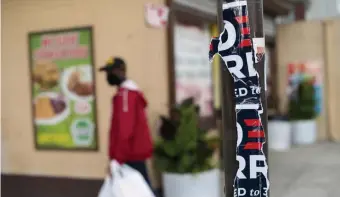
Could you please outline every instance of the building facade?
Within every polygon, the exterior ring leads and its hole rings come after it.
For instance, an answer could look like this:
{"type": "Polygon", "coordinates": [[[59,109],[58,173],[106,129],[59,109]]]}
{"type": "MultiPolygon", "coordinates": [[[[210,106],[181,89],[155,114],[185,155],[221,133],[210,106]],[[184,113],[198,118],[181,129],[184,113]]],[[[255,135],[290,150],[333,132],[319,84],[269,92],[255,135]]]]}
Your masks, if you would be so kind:
{"type": "MultiPolygon", "coordinates": [[[[108,163],[107,149],[109,122],[111,114],[111,100],[115,90],[107,85],[105,77],[102,73],[97,72],[99,67],[103,66],[110,56],[122,56],[128,64],[128,76],[137,82],[139,86],[144,92],[149,103],[148,114],[151,126],[156,137],[154,128],[159,115],[167,113],[168,99],[166,29],[153,29],[146,26],[144,20],[144,5],[150,2],[145,0],[131,1],[122,1],[102,0],[98,1],[86,0],[37,0],[30,0],[26,1],[18,0],[3,0],[2,5],[2,23],[3,27],[2,36],[2,79],[4,85],[2,89],[2,150],[2,195],[15,197],[24,196],[28,197],[51,196],[96,196],[105,174],[108,163]],[[28,35],[31,32],[78,27],[93,26],[93,45],[97,111],[98,151],[52,151],[36,150],[34,143],[34,133],[32,121],[31,92],[29,64],[28,35]]],[[[164,1],[153,1],[158,4],[164,4],[164,1]]],[[[153,181],[156,188],[158,181],[153,181]]]]}
{"type": "MultiPolygon", "coordinates": [[[[168,113],[169,106],[177,101],[179,93],[176,84],[176,78],[181,71],[179,59],[184,58],[180,50],[175,47],[187,42],[181,35],[194,32],[197,39],[188,44],[194,46],[199,45],[198,39],[209,41],[210,37],[217,34],[216,27],[216,1],[203,1],[177,0],[171,1],[153,0],[154,4],[167,4],[171,11],[169,24],[168,28],[154,29],[146,27],[144,19],[144,5],[151,2],[145,0],[131,1],[123,1],[101,0],[97,2],[90,0],[60,0],[56,1],[46,0],[3,0],[2,5],[3,28],[2,35],[2,92],[2,156],[2,192],[3,196],[20,197],[61,196],[68,197],[75,196],[92,197],[97,195],[108,165],[107,152],[107,139],[111,109],[111,99],[114,92],[106,83],[105,78],[101,73],[95,72],[98,141],[99,145],[99,150],[94,152],[74,151],[45,151],[37,150],[34,145],[34,131],[32,121],[32,110],[28,42],[27,37],[30,32],[87,26],[93,26],[94,68],[98,68],[104,64],[108,57],[115,55],[122,57],[127,60],[129,77],[135,80],[144,92],[150,104],[148,114],[153,135],[157,136],[156,125],[159,115],[168,113]]],[[[274,18],[278,15],[286,14],[291,7],[289,3],[279,3],[273,0],[264,0],[265,24],[265,30],[269,57],[271,64],[275,64],[275,32],[274,18]]],[[[209,67],[201,70],[204,76],[200,82],[203,88],[217,83],[218,70],[209,67]]],[[[159,182],[150,162],[149,167],[154,188],[161,188],[159,182]]],[[[219,107],[216,97],[211,93],[207,103],[211,106],[215,103],[215,108],[219,107]]],[[[208,123],[211,114],[211,110],[207,106],[206,113],[208,123]]],[[[215,92],[220,87],[215,85],[215,92]]],[[[271,70],[275,73],[275,65],[271,70]]],[[[193,59],[199,61],[198,57],[193,59]]]]}

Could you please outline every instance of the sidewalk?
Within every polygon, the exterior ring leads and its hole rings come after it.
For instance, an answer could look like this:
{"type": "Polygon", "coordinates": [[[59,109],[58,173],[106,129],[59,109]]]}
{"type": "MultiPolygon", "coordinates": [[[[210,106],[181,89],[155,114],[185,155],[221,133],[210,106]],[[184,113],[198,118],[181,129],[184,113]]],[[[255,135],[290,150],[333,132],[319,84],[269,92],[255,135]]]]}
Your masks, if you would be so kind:
{"type": "Polygon", "coordinates": [[[270,196],[273,197],[340,197],[340,144],[328,143],[324,143],[301,148],[294,148],[290,151],[286,153],[270,152],[269,158],[270,180],[270,185],[271,189],[270,196]]]}

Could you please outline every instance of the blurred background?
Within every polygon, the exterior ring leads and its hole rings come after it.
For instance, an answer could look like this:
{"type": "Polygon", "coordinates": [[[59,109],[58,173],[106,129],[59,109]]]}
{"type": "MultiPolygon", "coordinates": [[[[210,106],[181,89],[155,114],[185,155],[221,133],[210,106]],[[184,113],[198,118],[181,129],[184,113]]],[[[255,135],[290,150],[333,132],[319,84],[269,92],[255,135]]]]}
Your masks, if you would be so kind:
{"type": "MultiPolygon", "coordinates": [[[[136,0],[132,1],[112,0],[3,0],[1,4],[2,20],[2,48],[1,81],[2,85],[1,130],[1,188],[3,197],[93,197],[97,195],[105,175],[108,162],[107,149],[111,99],[115,91],[106,84],[105,77],[97,71],[110,56],[120,56],[126,60],[128,67],[128,76],[138,83],[149,103],[148,116],[154,139],[159,137],[158,124],[160,115],[167,115],[173,105],[193,96],[200,107],[200,127],[207,131],[207,136],[221,136],[220,120],[221,116],[219,59],[215,58],[212,67],[208,60],[208,47],[211,37],[218,36],[216,0],[136,0]],[[69,100],[59,96],[57,92],[63,92],[69,100]],[[76,71],[84,74],[78,80],[76,71]],[[95,88],[90,88],[89,84],[94,84],[95,88]],[[78,70],[74,65],[81,65],[78,70]]],[[[269,149],[269,163],[272,197],[323,196],[335,197],[340,195],[340,131],[337,127],[340,95],[340,74],[338,57],[340,49],[340,0],[263,0],[265,43],[265,58],[268,103],[269,149]]],[[[184,186],[180,190],[172,189],[174,185],[162,179],[166,173],[160,170],[149,160],[148,167],[154,189],[160,197],[165,190],[178,192],[166,193],[165,197],[190,197],[184,186]]],[[[208,178],[197,184],[203,186],[194,188],[199,193],[204,190],[217,196],[222,196],[221,168],[215,167],[209,176],[213,182],[218,177],[216,187],[203,188],[208,178]]],[[[193,186],[181,179],[182,172],[178,169],[178,180],[192,190],[193,186]]],[[[218,165],[221,151],[218,147],[213,157],[218,165]]]]}

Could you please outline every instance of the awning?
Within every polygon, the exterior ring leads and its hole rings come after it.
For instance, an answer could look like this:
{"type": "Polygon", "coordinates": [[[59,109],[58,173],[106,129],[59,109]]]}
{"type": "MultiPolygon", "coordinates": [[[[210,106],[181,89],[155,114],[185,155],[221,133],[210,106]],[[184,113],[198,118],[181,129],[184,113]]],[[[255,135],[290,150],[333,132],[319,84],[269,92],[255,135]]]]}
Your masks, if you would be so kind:
{"type": "MultiPolygon", "coordinates": [[[[290,10],[294,9],[294,3],[292,2],[302,1],[300,0],[263,0],[264,12],[267,15],[273,16],[284,15],[288,14],[290,10]]],[[[178,5],[182,5],[183,6],[192,8],[199,11],[204,12],[211,15],[216,15],[217,13],[217,0],[173,0],[172,2],[178,5]]]]}
{"type": "Polygon", "coordinates": [[[263,2],[264,12],[271,16],[286,15],[293,9],[294,9],[294,1],[297,1],[295,0],[263,0],[263,2]]]}

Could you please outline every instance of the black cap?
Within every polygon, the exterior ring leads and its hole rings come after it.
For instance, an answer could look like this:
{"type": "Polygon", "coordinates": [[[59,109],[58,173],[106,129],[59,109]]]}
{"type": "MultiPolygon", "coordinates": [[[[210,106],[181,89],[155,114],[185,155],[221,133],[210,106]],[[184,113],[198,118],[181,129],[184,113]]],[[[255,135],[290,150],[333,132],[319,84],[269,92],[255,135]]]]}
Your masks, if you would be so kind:
{"type": "Polygon", "coordinates": [[[126,65],[123,59],[118,57],[110,57],[112,58],[108,59],[105,65],[106,66],[104,66],[99,69],[99,71],[111,71],[111,70],[116,68],[124,70],[126,69],[126,65]]]}

